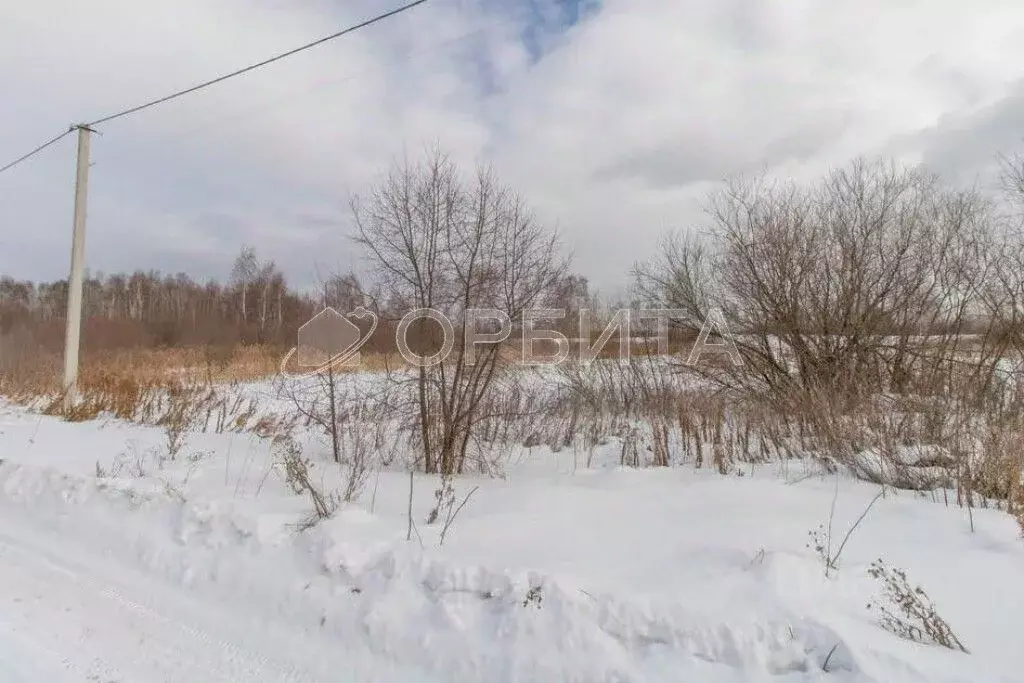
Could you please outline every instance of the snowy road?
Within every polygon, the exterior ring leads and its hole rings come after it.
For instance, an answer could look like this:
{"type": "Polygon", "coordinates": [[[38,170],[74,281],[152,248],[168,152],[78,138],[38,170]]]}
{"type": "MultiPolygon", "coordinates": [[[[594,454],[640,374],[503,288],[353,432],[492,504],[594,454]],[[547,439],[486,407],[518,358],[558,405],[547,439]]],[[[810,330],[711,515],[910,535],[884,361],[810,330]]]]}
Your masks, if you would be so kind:
{"type": "Polygon", "coordinates": [[[184,621],[181,608],[158,610],[144,602],[124,581],[116,586],[0,533],[0,583],[4,588],[9,633],[15,636],[12,646],[29,643],[34,667],[41,666],[54,672],[63,667],[72,677],[67,680],[193,680],[218,681],[269,680],[296,681],[309,679],[292,669],[273,664],[205,630],[194,617],[184,621]]]}
{"type": "Polygon", "coordinates": [[[361,658],[309,634],[275,632],[271,625],[254,622],[210,603],[202,603],[186,592],[126,571],[102,571],[100,563],[88,565],[62,557],[58,553],[1,525],[0,530],[0,585],[3,589],[0,607],[0,683],[128,682],[170,681],[225,682],[279,681],[283,682],[377,680],[428,681],[416,672],[397,672],[389,663],[376,662],[365,652],[361,658]]]}
{"type": "Polygon", "coordinates": [[[7,683],[33,683],[44,680],[59,683],[74,680],[64,657],[33,640],[8,621],[0,624],[0,681],[7,683]]]}
{"type": "MultiPolygon", "coordinates": [[[[160,607],[153,607],[155,593],[141,594],[125,580],[114,584],[0,532],[0,585],[4,585],[5,619],[0,657],[16,674],[13,680],[41,680],[44,671],[48,680],[142,681],[151,680],[238,681],[270,680],[291,681],[316,680],[293,665],[270,660],[233,642],[232,638],[252,633],[244,624],[235,624],[229,635],[215,625],[217,616],[212,609],[197,610],[183,595],[178,603],[159,601],[160,607]]],[[[6,665],[3,676],[10,675],[6,665]]]]}

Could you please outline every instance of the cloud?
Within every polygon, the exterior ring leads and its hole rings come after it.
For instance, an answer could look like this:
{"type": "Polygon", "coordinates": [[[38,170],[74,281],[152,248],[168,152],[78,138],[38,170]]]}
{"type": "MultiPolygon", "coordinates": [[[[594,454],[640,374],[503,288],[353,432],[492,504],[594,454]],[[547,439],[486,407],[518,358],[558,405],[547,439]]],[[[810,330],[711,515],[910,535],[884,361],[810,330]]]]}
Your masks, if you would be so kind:
{"type": "MultiPolygon", "coordinates": [[[[89,220],[89,265],[106,271],[147,268],[223,277],[242,242],[277,260],[297,284],[311,284],[318,269],[359,265],[349,239],[348,197],[363,190],[395,159],[439,144],[466,165],[486,160],[529,200],[576,254],[576,268],[606,291],[622,286],[631,263],[652,253],[663,230],[700,225],[699,197],[724,176],[759,169],[803,179],[861,153],[924,160],[963,179],[986,171],[996,151],[1022,146],[1015,128],[1024,107],[1024,7],[1011,0],[966,3],[941,0],[721,0],[433,0],[403,15],[220,86],[106,125],[95,142],[89,220]]],[[[0,156],[13,157],[74,121],[93,118],[263,58],[389,8],[384,0],[287,2],[283,0],[181,0],[170,5],[142,7],[126,0],[52,0],[6,8],[0,27],[0,92],[4,92],[0,156]]],[[[61,278],[68,264],[74,150],[71,138],[0,178],[0,273],[33,278],[61,278]]]]}
{"type": "Polygon", "coordinates": [[[955,112],[941,118],[934,126],[918,135],[901,140],[901,144],[918,155],[923,163],[959,184],[979,186],[983,190],[996,188],[1000,154],[1012,154],[1024,151],[1024,128],[1020,125],[1024,117],[1024,77],[1001,98],[985,106],[962,112],[955,112]]]}

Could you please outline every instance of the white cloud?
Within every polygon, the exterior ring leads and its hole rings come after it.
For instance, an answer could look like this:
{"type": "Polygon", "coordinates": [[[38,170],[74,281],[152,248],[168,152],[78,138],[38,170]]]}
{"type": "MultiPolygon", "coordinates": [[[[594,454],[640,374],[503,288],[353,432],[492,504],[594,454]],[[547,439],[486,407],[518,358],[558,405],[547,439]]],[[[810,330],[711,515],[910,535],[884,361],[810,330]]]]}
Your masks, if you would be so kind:
{"type": "MultiPolygon", "coordinates": [[[[649,254],[663,230],[699,222],[698,197],[724,175],[763,167],[803,178],[858,154],[894,154],[944,165],[987,164],[996,148],[969,155],[964,150],[1007,144],[1008,115],[1024,70],[1024,7],[1015,1],[853,0],[607,0],[580,24],[565,28],[552,0],[432,0],[402,16],[209,90],[110,124],[95,142],[90,215],[90,265],[107,271],[140,267],[221,275],[241,240],[283,263],[298,282],[309,281],[314,264],[345,267],[355,259],[345,236],[348,194],[363,188],[396,157],[438,143],[467,163],[488,159],[563,235],[577,256],[576,267],[604,289],[624,283],[630,263],[649,254]]],[[[241,66],[387,8],[381,0],[352,3],[221,0],[187,0],[143,7],[125,0],[52,0],[5,9],[0,28],[0,92],[4,92],[0,155],[12,157],[75,120],[97,116],[241,66]]],[[[0,272],[25,277],[60,277],[66,268],[74,145],[68,141],[0,178],[0,272]]]]}

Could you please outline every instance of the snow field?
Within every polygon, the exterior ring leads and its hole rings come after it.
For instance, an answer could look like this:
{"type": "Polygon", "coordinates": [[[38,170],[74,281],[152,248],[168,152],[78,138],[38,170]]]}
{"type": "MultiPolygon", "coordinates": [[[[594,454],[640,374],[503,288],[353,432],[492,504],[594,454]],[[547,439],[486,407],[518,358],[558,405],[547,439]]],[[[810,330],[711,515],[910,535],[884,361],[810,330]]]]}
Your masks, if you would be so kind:
{"type": "Polygon", "coordinates": [[[570,454],[534,449],[502,479],[467,478],[455,481],[458,498],[479,486],[439,548],[437,527],[425,525],[437,477],[415,477],[412,506],[418,533],[406,542],[409,478],[402,471],[372,475],[358,502],[307,532],[294,529],[309,505],[286,487],[265,442],[241,435],[193,435],[183,453],[207,452],[194,466],[182,458],[139,477],[97,477],[130,442],[138,454],[160,446],[160,430],[111,422],[66,423],[6,407],[0,424],[0,681],[45,680],[574,681],[876,681],[880,683],[1019,681],[1024,659],[1018,640],[1024,620],[1024,544],[1014,520],[993,510],[977,510],[972,534],[964,511],[906,492],[891,492],[878,502],[853,535],[830,579],[808,544],[808,531],[826,522],[835,497],[834,536],[841,537],[878,491],[857,481],[782,472],[775,466],[728,477],[684,468],[661,470],[581,469],[570,454]],[[912,582],[922,584],[971,655],[904,641],[882,629],[866,606],[879,592],[865,568],[877,557],[908,571],[912,582]]]}

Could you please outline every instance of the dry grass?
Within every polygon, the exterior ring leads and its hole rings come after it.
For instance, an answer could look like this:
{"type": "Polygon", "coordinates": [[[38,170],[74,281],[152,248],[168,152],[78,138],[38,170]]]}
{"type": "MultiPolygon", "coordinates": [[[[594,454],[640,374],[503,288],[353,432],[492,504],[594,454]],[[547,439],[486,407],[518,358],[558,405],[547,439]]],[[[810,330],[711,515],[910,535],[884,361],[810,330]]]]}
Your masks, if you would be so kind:
{"type": "MultiPolygon", "coordinates": [[[[721,391],[665,360],[639,355],[629,363],[600,362],[587,366],[568,361],[545,388],[516,381],[514,371],[483,407],[475,424],[467,455],[478,471],[494,473],[517,446],[544,444],[556,450],[571,448],[581,455],[580,464],[590,464],[596,448],[612,438],[619,442],[622,465],[640,467],[690,464],[730,474],[768,462],[785,466],[790,459],[816,458],[826,470],[847,469],[865,480],[911,489],[956,489],[949,501],[966,507],[996,505],[1024,521],[1024,378],[1011,377],[981,391],[972,380],[977,372],[944,373],[936,387],[914,382],[905,394],[860,393],[834,386],[829,391],[800,388],[762,395],[748,391],[721,391]]],[[[108,416],[163,428],[173,448],[188,431],[246,431],[271,437],[302,426],[299,417],[269,414],[235,385],[276,375],[282,353],[273,347],[252,346],[233,348],[160,349],[86,355],[82,369],[79,400],[70,412],[64,411],[60,388],[60,357],[42,356],[0,372],[0,392],[7,398],[73,421],[108,416]]],[[[400,369],[406,365],[399,356],[371,351],[363,354],[360,370],[400,369]]],[[[517,349],[511,345],[503,352],[514,365],[517,349]]],[[[391,405],[380,414],[394,415],[391,405]]]]}
{"type": "Polygon", "coordinates": [[[0,392],[9,400],[36,408],[47,414],[60,416],[69,421],[82,421],[108,417],[161,427],[166,432],[170,451],[179,450],[187,433],[192,431],[249,432],[266,437],[289,431],[297,420],[293,417],[268,414],[261,411],[257,398],[232,390],[239,382],[261,379],[276,372],[275,351],[269,347],[240,347],[216,356],[208,349],[150,349],[90,354],[83,359],[78,386],[78,396],[71,407],[66,406],[61,385],[62,361],[57,355],[42,355],[4,370],[0,377],[0,392]]]}
{"type": "Polygon", "coordinates": [[[933,602],[920,586],[914,586],[909,582],[905,570],[887,566],[880,558],[871,564],[869,574],[883,585],[883,597],[880,604],[870,602],[867,609],[877,611],[881,625],[897,636],[916,642],[936,645],[969,654],[969,650],[956,635],[948,623],[939,615],[933,602]]]}
{"type": "MultiPolygon", "coordinates": [[[[111,384],[125,381],[140,385],[163,384],[174,381],[214,384],[229,384],[263,380],[278,374],[285,352],[276,347],[263,345],[248,345],[235,347],[145,348],[105,352],[87,353],[82,358],[79,383],[84,394],[95,388],[106,388],[111,384]]],[[[50,396],[59,393],[63,368],[61,355],[42,353],[0,370],[0,393],[18,402],[41,396],[50,396]]],[[[387,356],[376,353],[363,353],[360,368],[338,368],[339,372],[354,370],[379,370],[395,366],[402,361],[396,354],[387,356]]]]}
{"type": "MultiPolygon", "coordinates": [[[[258,380],[277,372],[280,355],[273,348],[264,346],[244,346],[224,351],[212,348],[195,348],[137,349],[83,354],[79,381],[83,388],[109,381],[113,378],[128,378],[139,383],[165,382],[169,380],[197,380],[211,382],[234,382],[258,380]]],[[[37,395],[59,392],[62,370],[62,357],[57,354],[39,354],[3,372],[1,388],[8,396],[26,390],[37,395]]]]}

